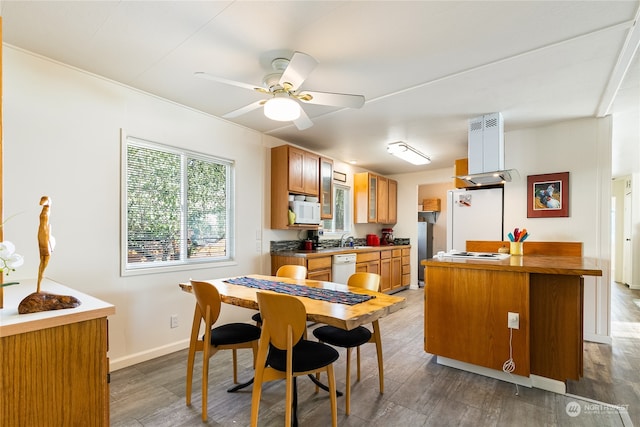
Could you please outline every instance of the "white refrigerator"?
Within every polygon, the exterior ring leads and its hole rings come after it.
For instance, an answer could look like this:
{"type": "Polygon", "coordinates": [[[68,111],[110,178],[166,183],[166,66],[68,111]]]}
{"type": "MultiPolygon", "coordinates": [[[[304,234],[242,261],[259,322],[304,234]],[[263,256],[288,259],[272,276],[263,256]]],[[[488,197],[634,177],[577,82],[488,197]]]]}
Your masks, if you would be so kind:
{"type": "Polygon", "coordinates": [[[466,240],[489,240],[502,241],[504,233],[503,213],[504,197],[503,187],[497,188],[449,190],[447,194],[447,250],[466,251],[466,240]]]}

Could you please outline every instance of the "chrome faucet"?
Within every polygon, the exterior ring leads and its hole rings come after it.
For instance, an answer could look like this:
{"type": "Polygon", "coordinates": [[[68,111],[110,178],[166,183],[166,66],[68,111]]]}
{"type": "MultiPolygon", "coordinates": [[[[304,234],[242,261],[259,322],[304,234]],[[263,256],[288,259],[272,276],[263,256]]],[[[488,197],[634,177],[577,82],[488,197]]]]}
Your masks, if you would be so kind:
{"type": "Polygon", "coordinates": [[[340,241],[340,247],[345,247],[347,241],[352,242],[354,241],[354,238],[346,233],[342,235],[340,241]]]}

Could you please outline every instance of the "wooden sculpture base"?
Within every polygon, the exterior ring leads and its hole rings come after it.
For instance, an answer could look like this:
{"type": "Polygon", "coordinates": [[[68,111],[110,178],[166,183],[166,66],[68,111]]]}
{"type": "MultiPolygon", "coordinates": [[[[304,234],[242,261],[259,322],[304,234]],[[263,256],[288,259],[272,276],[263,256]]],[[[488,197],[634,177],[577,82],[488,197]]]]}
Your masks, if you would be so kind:
{"type": "Polygon", "coordinates": [[[81,303],[78,299],[72,296],[60,295],[52,294],[44,292],[35,292],[24,298],[20,303],[18,307],[18,313],[23,314],[62,309],[74,308],[80,305],[81,303]]]}

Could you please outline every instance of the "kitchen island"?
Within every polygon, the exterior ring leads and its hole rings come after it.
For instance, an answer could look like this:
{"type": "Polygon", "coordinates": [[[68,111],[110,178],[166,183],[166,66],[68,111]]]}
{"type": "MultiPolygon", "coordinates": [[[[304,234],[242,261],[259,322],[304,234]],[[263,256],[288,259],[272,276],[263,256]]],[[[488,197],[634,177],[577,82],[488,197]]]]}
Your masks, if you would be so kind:
{"type": "Polygon", "coordinates": [[[464,259],[450,257],[420,261],[425,266],[424,351],[438,356],[438,363],[525,385],[564,393],[566,380],[578,380],[583,374],[583,275],[602,276],[602,271],[596,260],[581,257],[561,256],[524,255],[498,260],[464,259]],[[517,313],[519,317],[518,328],[508,329],[508,313],[517,313]]]}

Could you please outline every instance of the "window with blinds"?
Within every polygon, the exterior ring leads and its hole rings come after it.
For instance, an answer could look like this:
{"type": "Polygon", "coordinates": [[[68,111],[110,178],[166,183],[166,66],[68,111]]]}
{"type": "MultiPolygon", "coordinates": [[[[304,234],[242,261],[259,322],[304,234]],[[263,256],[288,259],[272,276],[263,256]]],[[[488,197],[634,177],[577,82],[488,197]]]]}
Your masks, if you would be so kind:
{"type": "Polygon", "coordinates": [[[233,166],[232,162],[140,140],[128,136],[125,140],[125,181],[123,198],[126,202],[124,250],[125,270],[174,266],[186,264],[222,261],[228,261],[231,257],[230,249],[232,208],[233,166]]]}

